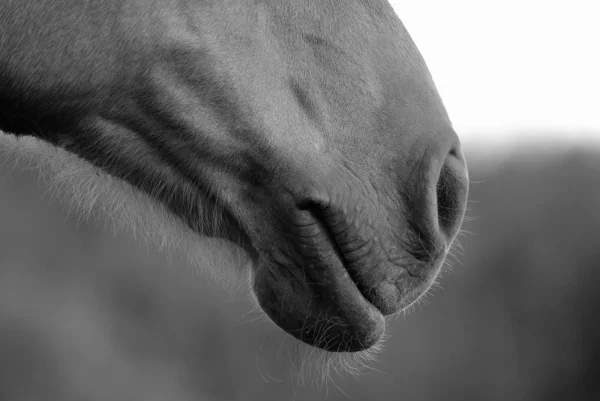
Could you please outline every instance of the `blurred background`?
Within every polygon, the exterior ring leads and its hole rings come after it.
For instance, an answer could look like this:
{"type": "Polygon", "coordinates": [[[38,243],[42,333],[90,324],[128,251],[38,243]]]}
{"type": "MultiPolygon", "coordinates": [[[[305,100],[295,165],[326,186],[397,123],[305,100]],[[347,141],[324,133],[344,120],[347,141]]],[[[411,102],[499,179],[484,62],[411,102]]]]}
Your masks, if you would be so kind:
{"type": "Polygon", "coordinates": [[[247,294],[227,292],[208,279],[192,275],[180,255],[167,256],[137,243],[125,233],[114,234],[101,222],[82,222],[49,196],[37,173],[10,157],[0,159],[0,401],[41,400],[349,400],[600,400],[600,385],[595,378],[600,366],[600,325],[597,318],[600,302],[600,89],[598,49],[600,25],[593,26],[594,1],[551,2],[392,1],[427,61],[454,123],[463,140],[472,180],[468,218],[452,270],[444,274],[437,289],[414,311],[391,321],[385,351],[361,377],[334,376],[326,388],[299,383],[290,373],[295,357],[293,341],[271,324],[255,317],[247,294]]]}

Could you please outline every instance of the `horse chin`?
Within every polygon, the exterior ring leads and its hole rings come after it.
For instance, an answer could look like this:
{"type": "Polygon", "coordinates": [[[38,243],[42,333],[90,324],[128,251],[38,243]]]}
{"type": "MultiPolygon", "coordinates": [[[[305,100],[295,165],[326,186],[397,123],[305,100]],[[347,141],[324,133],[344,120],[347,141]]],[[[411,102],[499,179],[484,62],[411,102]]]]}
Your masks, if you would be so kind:
{"type": "Polygon", "coordinates": [[[370,349],[380,342],[385,330],[385,319],[381,312],[364,298],[343,268],[341,262],[324,264],[317,268],[323,273],[323,280],[316,282],[307,276],[302,268],[269,262],[263,259],[254,271],[253,278],[253,290],[262,309],[277,326],[304,343],[331,352],[356,352],[370,349]]]}

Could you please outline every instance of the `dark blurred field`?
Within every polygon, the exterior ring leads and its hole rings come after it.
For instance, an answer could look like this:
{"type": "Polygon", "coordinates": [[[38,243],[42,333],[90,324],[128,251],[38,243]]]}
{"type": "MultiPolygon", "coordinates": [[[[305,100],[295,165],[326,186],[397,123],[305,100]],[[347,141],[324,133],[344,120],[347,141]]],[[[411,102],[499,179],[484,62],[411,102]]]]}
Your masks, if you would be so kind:
{"type": "Polygon", "coordinates": [[[531,151],[518,153],[493,167],[473,157],[470,165],[472,180],[470,219],[463,228],[472,233],[460,239],[465,251],[450,273],[444,274],[439,288],[416,310],[391,322],[386,349],[372,370],[358,378],[334,376],[335,383],[325,388],[298,384],[289,374],[294,342],[267,322],[255,320],[246,294],[232,295],[205,278],[193,276],[177,256],[169,263],[166,256],[138,245],[124,234],[115,236],[102,224],[78,223],[77,216],[68,216],[61,205],[44,194],[46,190],[33,172],[26,172],[0,160],[0,401],[41,400],[47,401],[88,400],[350,400],[600,400],[600,384],[595,376],[600,369],[600,154],[582,150],[546,152],[531,151]]]}

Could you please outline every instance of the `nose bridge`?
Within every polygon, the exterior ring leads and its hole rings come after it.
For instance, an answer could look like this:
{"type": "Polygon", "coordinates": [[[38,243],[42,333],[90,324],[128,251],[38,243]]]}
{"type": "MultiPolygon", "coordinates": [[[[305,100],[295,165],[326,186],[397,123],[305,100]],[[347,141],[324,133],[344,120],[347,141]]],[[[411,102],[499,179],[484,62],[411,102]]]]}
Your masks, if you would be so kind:
{"type": "Polygon", "coordinates": [[[468,189],[468,175],[458,136],[452,131],[432,138],[426,146],[420,158],[416,161],[411,174],[407,178],[405,194],[407,198],[409,213],[407,217],[411,227],[415,230],[427,247],[436,250],[450,245],[459,230],[465,212],[468,189]]]}

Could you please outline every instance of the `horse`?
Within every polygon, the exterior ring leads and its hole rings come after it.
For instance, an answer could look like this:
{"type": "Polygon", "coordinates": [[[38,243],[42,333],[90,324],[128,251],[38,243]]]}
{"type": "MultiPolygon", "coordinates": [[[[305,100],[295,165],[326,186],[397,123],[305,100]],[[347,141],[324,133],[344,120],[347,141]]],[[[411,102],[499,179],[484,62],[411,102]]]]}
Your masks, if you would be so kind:
{"type": "Polygon", "coordinates": [[[33,152],[33,158],[48,158],[41,171],[58,177],[85,214],[100,197],[124,212],[116,220],[156,234],[162,243],[181,243],[192,248],[203,237],[220,239],[239,251],[248,267],[249,286],[262,311],[282,330],[304,343],[330,353],[358,353],[378,349],[384,335],[386,318],[408,308],[430,288],[442,266],[464,219],[469,185],[468,172],[459,140],[423,58],[400,20],[386,0],[93,0],[41,0],[34,2],[11,0],[0,2],[0,130],[10,152],[33,152]],[[177,228],[170,231],[157,224],[164,219],[177,228]]]}

